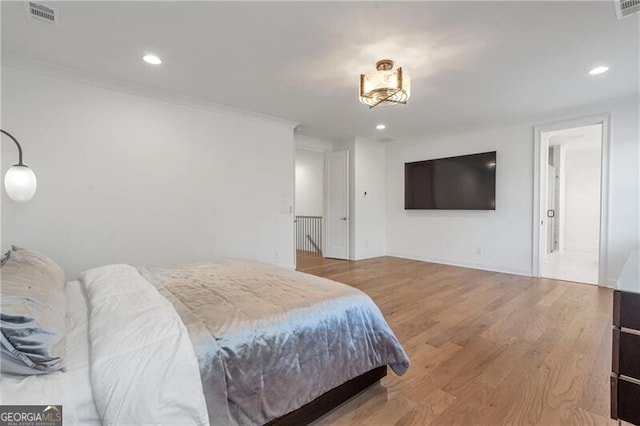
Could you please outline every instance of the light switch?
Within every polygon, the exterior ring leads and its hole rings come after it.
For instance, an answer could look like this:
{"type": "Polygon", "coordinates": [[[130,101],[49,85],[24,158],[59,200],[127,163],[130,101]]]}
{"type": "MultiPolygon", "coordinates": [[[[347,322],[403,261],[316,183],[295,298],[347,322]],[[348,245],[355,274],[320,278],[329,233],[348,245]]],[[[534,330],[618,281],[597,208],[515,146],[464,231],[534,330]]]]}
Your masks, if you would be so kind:
{"type": "Polygon", "coordinates": [[[293,213],[293,207],[289,197],[287,196],[283,196],[281,201],[280,208],[280,214],[289,214],[293,213]]]}

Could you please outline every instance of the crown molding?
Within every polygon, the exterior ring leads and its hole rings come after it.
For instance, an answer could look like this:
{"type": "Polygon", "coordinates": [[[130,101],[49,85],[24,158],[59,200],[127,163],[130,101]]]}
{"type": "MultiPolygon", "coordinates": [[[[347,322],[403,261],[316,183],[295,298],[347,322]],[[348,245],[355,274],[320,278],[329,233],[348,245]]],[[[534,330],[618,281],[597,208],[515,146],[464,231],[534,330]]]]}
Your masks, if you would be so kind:
{"type": "Polygon", "coordinates": [[[136,83],[132,83],[96,74],[69,68],[12,53],[3,52],[1,66],[18,70],[44,75],[87,85],[160,101],[176,105],[184,106],[221,114],[235,116],[241,116],[251,120],[287,128],[291,130],[298,126],[297,122],[226,105],[197,98],[180,95],[163,89],[136,83]]]}

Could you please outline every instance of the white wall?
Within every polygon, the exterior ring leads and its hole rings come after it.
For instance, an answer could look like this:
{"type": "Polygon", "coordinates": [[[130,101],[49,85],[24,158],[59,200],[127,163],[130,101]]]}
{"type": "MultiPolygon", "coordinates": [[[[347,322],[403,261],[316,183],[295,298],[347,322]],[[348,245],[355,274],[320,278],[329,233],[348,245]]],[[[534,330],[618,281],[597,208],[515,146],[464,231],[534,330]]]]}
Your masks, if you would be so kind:
{"type": "Polygon", "coordinates": [[[640,118],[639,99],[637,93],[625,102],[607,105],[605,110],[611,112],[611,127],[609,182],[609,249],[607,267],[607,273],[609,284],[614,284],[618,277],[631,251],[640,248],[640,181],[638,171],[640,164],[638,157],[640,149],[640,118]]]}
{"type": "MultiPolygon", "coordinates": [[[[135,265],[200,261],[230,256],[257,259],[292,268],[294,253],[293,219],[290,209],[294,193],[294,155],[293,126],[238,113],[198,109],[20,70],[4,67],[2,77],[2,128],[12,132],[23,145],[25,163],[32,167],[38,176],[38,191],[31,203],[15,204],[2,194],[2,250],[13,244],[31,247],[49,255],[61,264],[71,279],[81,270],[108,263],[123,262],[135,265]]],[[[16,160],[14,145],[2,143],[2,171],[16,160]]]]}
{"type": "Polygon", "coordinates": [[[532,268],[533,152],[533,125],[540,123],[551,122],[609,112],[611,116],[609,215],[609,252],[607,262],[609,282],[614,282],[631,250],[639,246],[639,193],[638,164],[640,139],[638,131],[638,96],[629,97],[551,114],[507,127],[481,130],[443,136],[422,138],[387,144],[387,253],[393,255],[531,275],[532,268]],[[403,209],[404,162],[487,151],[498,150],[496,211],[407,211],[403,209]]]}
{"type": "Polygon", "coordinates": [[[324,216],[324,154],[320,152],[309,151],[301,149],[296,149],[295,172],[295,214],[301,216],[324,216]]]}
{"type": "Polygon", "coordinates": [[[530,130],[525,127],[501,128],[420,141],[416,143],[391,143],[387,147],[387,251],[391,255],[526,274],[531,271],[531,238],[532,199],[531,187],[533,171],[533,146],[526,143],[531,136],[530,130]],[[496,182],[496,211],[485,211],[404,210],[404,163],[413,161],[484,152],[497,151],[496,182]]]}
{"type": "Polygon", "coordinates": [[[600,147],[591,147],[587,149],[574,148],[567,144],[566,148],[561,172],[564,176],[564,188],[560,195],[564,197],[564,208],[563,247],[568,250],[597,251],[599,246],[600,216],[600,163],[601,159],[600,147]]]}
{"type": "MultiPolygon", "coordinates": [[[[292,218],[288,209],[294,197],[294,145],[291,126],[247,115],[200,109],[5,67],[2,76],[2,127],[15,134],[23,144],[26,162],[38,173],[39,189],[31,203],[17,205],[2,196],[2,250],[13,244],[33,247],[55,257],[72,278],[80,270],[110,262],[141,264],[197,261],[226,256],[248,257],[291,267],[294,255],[292,218]]],[[[533,124],[611,112],[609,245],[608,280],[616,279],[630,251],[640,246],[640,194],[638,118],[637,96],[563,112],[505,127],[386,144],[386,160],[381,154],[380,143],[353,139],[332,148],[350,150],[352,179],[352,258],[386,254],[527,274],[531,273],[532,192],[533,184],[533,124]],[[482,212],[403,211],[403,162],[491,150],[498,150],[497,210],[482,212]],[[379,186],[386,185],[386,194],[379,195],[379,186]],[[380,214],[381,198],[386,209],[380,214]]],[[[2,170],[15,162],[15,148],[9,143],[2,145],[2,170]]]]}
{"type": "Polygon", "coordinates": [[[354,192],[352,196],[355,202],[355,212],[353,224],[355,229],[354,236],[354,259],[360,259],[381,256],[386,254],[386,174],[386,152],[385,145],[380,142],[367,140],[362,138],[355,138],[355,149],[354,192]]]}

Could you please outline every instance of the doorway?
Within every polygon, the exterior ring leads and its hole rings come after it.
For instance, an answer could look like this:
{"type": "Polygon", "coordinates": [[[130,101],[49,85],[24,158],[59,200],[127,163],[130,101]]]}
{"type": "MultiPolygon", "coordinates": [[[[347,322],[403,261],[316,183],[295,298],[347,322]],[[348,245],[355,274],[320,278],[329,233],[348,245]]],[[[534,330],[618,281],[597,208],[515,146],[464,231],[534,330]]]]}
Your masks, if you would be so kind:
{"type": "Polygon", "coordinates": [[[542,129],[536,128],[536,171],[538,184],[535,211],[538,216],[537,225],[534,231],[534,274],[541,277],[584,283],[606,285],[606,189],[607,139],[608,117],[562,123],[542,129]],[[536,250],[536,235],[538,246],[536,250]]]}
{"type": "Polygon", "coordinates": [[[324,237],[324,219],[325,203],[324,199],[325,173],[325,153],[301,149],[297,149],[295,160],[295,232],[296,264],[307,261],[313,258],[323,257],[324,237]]]}

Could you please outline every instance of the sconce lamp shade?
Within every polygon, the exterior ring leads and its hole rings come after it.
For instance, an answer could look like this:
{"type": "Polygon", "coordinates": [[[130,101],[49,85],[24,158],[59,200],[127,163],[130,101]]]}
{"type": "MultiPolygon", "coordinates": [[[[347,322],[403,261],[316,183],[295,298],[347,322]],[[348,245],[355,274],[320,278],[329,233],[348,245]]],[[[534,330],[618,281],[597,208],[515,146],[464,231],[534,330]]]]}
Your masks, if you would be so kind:
{"type": "Polygon", "coordinates": [[[22,157],[22,149],[16,138],[4,130],[0,129],[0,133],[11,139],[15,144],[18,151],[18,163],[9,168],[5,176],[4,183],[6,191],[11,200],[19,203],[28,201],[32,199],[36,191],[37,185],[37,180],[34,172],[27,166],[23,164],[22,157]]]}
{"type": "Polygon", "coordinates": [[[32,199],[37,189],[37,180],[35,174],[32,169],[24,165],[15,165],[10,167],[5,176],[4,183],[6,192],[11,199],[16,202],[26,202],[32,199]]]}

